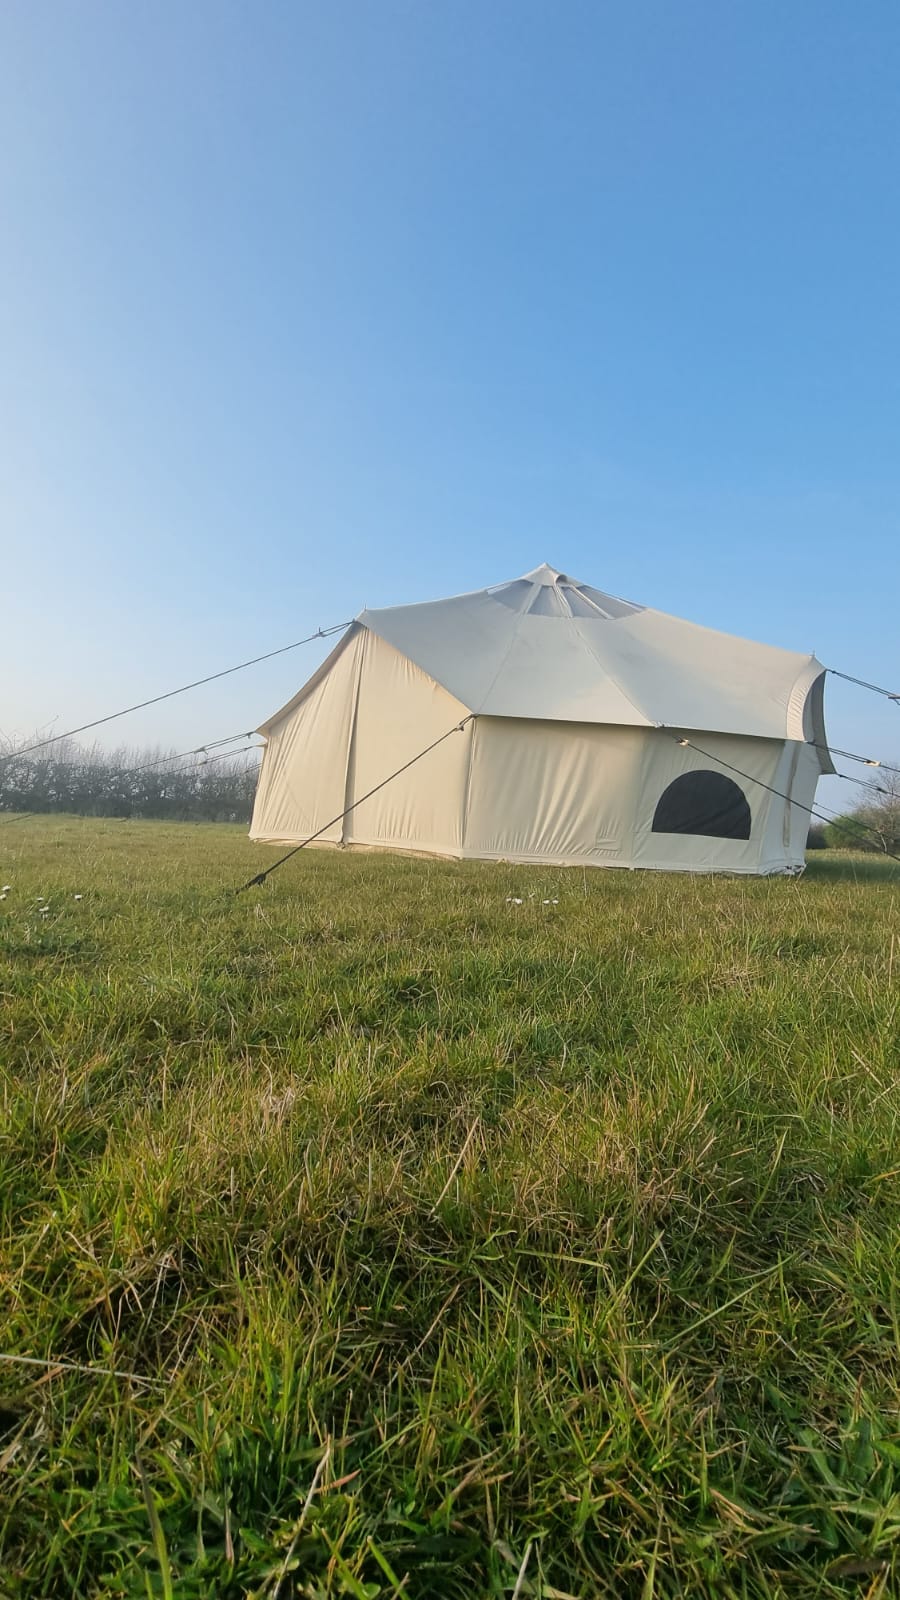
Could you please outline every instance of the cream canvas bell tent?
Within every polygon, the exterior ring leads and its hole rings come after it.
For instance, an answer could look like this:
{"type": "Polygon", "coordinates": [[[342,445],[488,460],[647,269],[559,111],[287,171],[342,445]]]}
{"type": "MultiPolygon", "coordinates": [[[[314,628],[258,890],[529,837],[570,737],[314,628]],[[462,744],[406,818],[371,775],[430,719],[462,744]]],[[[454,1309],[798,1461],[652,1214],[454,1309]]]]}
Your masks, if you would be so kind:
{"type": "Polygon", "coordinates": [[[319,832],[327,843],[523,862],[765,874],[800,871],[818,775],[831,770],[823,721],[823,666],[813,657],[746,641],[608,595],[543,565],[518,580],[444,600],[362,612],[301,691],[259,730],[266,741],[250,835],[258,841],[297,842],[319,832]]]}

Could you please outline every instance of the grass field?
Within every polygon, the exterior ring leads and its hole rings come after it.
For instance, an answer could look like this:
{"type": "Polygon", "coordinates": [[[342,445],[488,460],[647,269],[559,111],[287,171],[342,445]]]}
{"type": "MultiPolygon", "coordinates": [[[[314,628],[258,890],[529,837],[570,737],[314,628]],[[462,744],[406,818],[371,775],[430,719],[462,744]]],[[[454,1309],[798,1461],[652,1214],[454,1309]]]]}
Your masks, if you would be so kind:
{"type": "Polygon", "coordinates": [[[783,1597],[900,1595],[900,1046],[900,870],[871,859],[820,855],[802,880],[704,880],[308,852],[240,899],[226,893],[270,857],[235,828],[47,819],[0,823],[3,1060],[0,1225],[0,1594],[4,1596],[335,1597],[783,1597]]]}

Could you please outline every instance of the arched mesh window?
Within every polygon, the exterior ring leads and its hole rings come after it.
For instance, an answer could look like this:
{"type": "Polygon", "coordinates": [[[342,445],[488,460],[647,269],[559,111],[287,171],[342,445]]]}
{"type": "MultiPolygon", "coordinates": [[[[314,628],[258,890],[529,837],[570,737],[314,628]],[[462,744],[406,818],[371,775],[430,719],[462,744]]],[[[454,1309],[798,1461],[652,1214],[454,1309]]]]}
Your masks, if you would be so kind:
{"type": "Polygon", "coordinates": [[[663,793],[657,805],[652,825],[653,832],[686,834],[746,840],[750,838],[751,812],[746,797],[738,785],[725,774],[707,770],[699,770],[684,774],[672,782],[663,793]]]}

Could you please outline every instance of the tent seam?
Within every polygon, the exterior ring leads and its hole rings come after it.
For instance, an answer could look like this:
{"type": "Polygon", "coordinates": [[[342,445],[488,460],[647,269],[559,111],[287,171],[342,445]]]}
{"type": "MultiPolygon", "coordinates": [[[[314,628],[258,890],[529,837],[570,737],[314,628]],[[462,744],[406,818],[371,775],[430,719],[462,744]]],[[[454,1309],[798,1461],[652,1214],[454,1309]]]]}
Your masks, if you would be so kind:
{"type": "Polygon", "coordinates": [[[645,725],[649,727],[659,727],[658,722],[648,716],[646,712],[628,693],[623,687],[616,676],[601,659],[588,638],[583,635],[578,627],[579,619],[573,616],[565,619],[572,624],[578,638],[600,669],[611,681],[622,696],[645,721],[645,725]]]}
{"type": "Polygon", "coordinates": [[[350,788],[353,777],[353,764],[356,750],[358,719],[364,653],[366,648],[366,642],[363,638],[359,654],[355,678],[354,703],[347,749],[345,771],[344,794],[345,813],[341,821],[341,837],[340,842],[343,846],[349,842],[347,835],[347,810],[350,806],[353,798],[350,788]]]}
{"type": "Polygon", "coordinates": [[[472,727],[469,740],[469,747],[463,801],[461,838],[460,849],[465,850],[467,846],[470,806],[472,771],[474,759],[474,746],[477,726],[479,719],[477,715],[473,715],[472,727]]]}
{"type": "Polygon", "coordinates": [[[490,714],[484,711],[484,705],[488,698],[510,656],[519,636],[526,614],[524,611],[517,614],[518,619],[510,639],[507,649],[501,657],[494,674],[487,688],[481,698],[481,704],[476,713],[490,714]]]}

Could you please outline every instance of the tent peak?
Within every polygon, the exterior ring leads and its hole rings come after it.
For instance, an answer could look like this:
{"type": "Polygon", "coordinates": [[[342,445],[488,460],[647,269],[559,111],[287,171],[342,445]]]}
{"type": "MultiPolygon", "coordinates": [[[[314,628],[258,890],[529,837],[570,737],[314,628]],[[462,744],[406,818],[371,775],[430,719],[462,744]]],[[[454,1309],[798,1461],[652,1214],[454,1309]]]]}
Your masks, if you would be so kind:
{"type": "Polygon", "coordinates": [[[486,592],[491,599],[518,613],[561,618],[576,618],[614,620],[639,612],[645,608],[604,593],[544,563],[519,578],[490,588],[486,592]]]}
{"type": "Polygon", "coordinates": [[[570,578],[565,574],[547,563],[541,563],[535,568],[522,575],[522,581],[528,581],[543,586],[550,586],[560,582],[573,583],[577,581],[570,578]]]}

